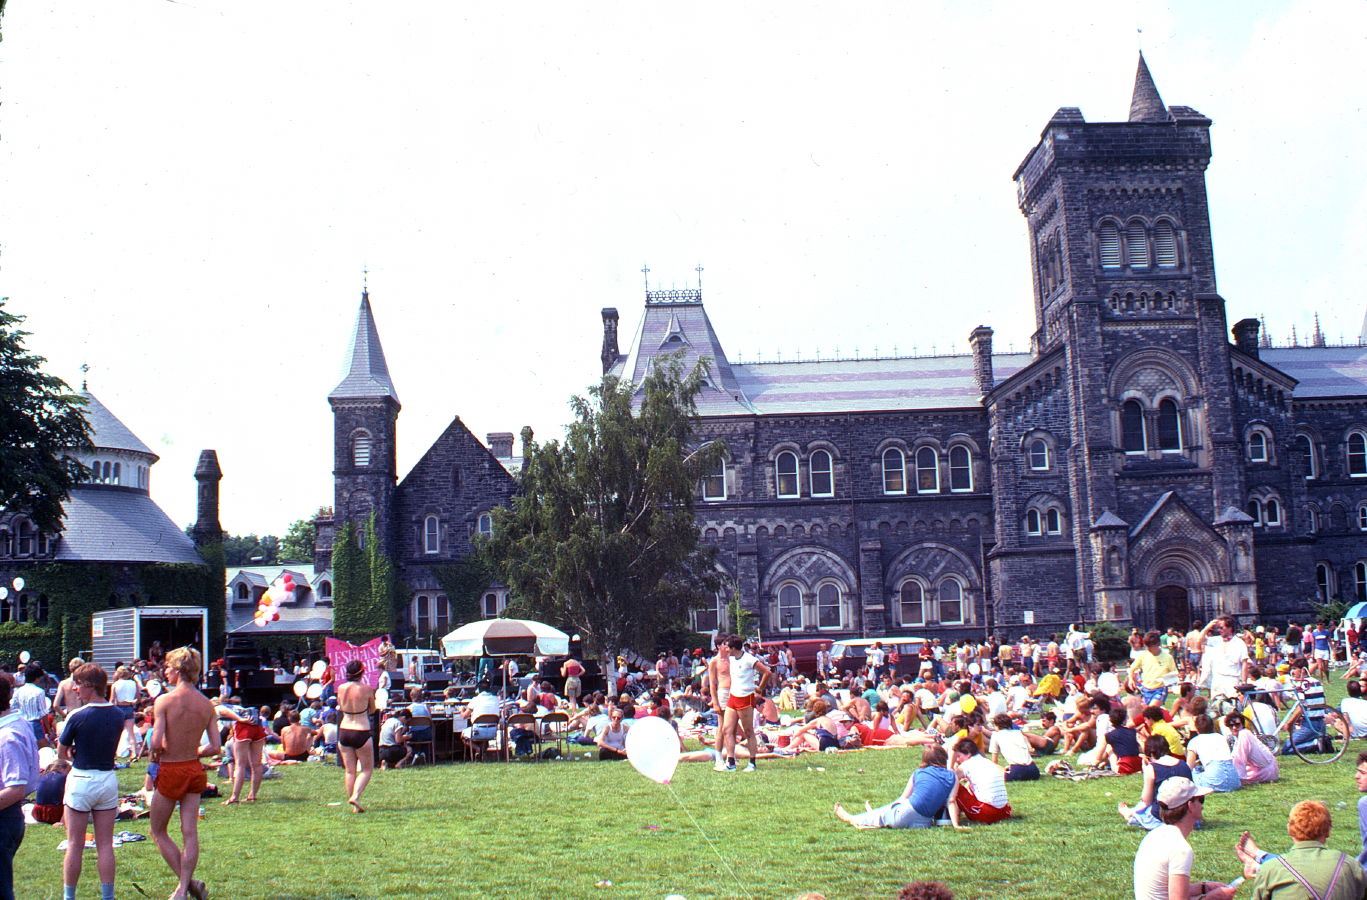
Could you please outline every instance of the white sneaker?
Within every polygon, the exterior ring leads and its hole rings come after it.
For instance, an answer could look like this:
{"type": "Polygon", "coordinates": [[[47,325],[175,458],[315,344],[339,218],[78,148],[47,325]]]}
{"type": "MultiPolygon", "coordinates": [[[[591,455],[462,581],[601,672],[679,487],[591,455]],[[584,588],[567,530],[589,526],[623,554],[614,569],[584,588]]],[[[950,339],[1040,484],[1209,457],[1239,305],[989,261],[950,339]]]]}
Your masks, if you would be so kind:
{"type": "Polygon", "coordinates": [[[727,763],[723,760],[718,760],[714,765],[713,769],[717,772],[727,772],[728,770],[727,763]]]}
{"type": "Polygon", "coordinates": [[[745,766],[742,771],[747,772],[752,772],[756,771],[756,767],[753,761],[751,761],[745,766]]]}

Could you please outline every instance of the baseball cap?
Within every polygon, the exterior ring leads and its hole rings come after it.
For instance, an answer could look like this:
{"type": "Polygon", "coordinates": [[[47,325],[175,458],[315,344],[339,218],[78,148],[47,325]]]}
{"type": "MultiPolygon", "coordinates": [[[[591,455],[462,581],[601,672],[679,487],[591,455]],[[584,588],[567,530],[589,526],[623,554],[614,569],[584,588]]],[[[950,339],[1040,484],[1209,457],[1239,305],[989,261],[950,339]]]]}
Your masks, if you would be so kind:
{"type": "Polygon", "coordinates": [[[1157,795],[1157,801],[1169,809],[1174,809],[1186,803],[1196,797],[1204,796],[1214,791],[1210,787],[1199,787],[1190,780],[1184,777],[1171,777],[1163,781],[1157,795]]]}

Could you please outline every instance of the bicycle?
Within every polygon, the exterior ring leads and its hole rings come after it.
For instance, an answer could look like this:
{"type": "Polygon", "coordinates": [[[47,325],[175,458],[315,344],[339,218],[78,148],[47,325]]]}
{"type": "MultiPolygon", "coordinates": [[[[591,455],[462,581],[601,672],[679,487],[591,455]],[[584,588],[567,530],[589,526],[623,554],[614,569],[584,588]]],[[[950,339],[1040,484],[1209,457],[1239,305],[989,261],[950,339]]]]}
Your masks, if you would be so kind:
{"type": "Polygon", "coordinates": [[[1252,732],[1272,753],[1282,755],[1283,748],[1289,745],[1292,752],[1305,762],[1318,765],[1332,763],[1343,756],[1351,739],[1351,729],[1347,717],[1337,708],[1325,702],[1321,691],[1312,697],[1302,688],[1294,685],[1274,691],[1266,691],[1254,685],[1240,685],[1237,690],[1244,697],[1241,704],[1237,698],[1226,696],[1219,698],[1216,704],[1217,713],[1221,719],[1230,712],[1244,713],[1252,703],[1252,694],[1288,694],[1295,698],[1271,733],[1265,727],[1265,718],[1254,709],[1247,717],[1252,732]],[[1281,736],[1284,732],[1287,737],[1284,745],[1281,736]]]}

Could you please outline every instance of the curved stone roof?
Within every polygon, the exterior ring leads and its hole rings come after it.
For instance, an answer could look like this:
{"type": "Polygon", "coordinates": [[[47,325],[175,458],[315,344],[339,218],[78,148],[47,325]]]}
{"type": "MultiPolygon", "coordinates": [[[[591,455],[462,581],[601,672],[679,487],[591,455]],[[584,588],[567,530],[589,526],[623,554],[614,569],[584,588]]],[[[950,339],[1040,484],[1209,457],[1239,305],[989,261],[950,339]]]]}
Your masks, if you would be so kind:
{"type": "Polygon", "coordinates": [[[146,493],[96,485],[80,485],[73,489],[65,505],[64,530],[57,547],[56,559],[60,561],[111,562],[191,563],[205,565],[191,540],[146,493]]]}
{"type": "Polygon", "coordinates": [[[151,456],[155,463],[157,456],[90,392],[84,390],[79,394],[85,402],[84,414],[91,427],[91,441],[95,449],[130,451],[151,456]]]}

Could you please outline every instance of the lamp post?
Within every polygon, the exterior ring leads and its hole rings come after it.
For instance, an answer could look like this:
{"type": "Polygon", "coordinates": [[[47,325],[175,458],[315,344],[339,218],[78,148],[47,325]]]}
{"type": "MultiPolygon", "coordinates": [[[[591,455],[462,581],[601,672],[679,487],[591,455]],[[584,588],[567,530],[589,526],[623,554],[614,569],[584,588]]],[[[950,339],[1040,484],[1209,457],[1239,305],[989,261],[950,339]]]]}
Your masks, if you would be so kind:
{"type": "Polygon", "coordinates": [[[789,641],[791,641],[791,634],[794,623],[794,615],[790,612],[785,612],[782,617],[783,626],[788,634],[789,641]]]}

